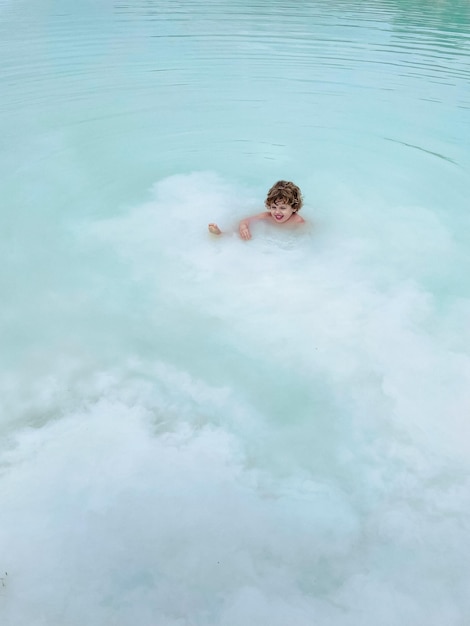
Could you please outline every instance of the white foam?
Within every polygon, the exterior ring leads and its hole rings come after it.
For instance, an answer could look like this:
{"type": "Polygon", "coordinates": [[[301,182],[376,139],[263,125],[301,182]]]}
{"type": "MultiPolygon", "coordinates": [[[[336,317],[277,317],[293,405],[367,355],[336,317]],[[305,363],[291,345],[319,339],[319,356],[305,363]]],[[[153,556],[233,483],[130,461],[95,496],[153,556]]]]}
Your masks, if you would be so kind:
{"type": "MultiPolygon", "coordinates": [[[[111,219],[91,220],[74,229],[84,283],[90,286],[84,301],[89,322],[77,325],[66,356],[60,328],[23,371],[3,379],[2,405],[4,433],[0,487],[2,520],[0,568],[9,572],[1,594],[6,624],[89,625],[141,623],[239,625],[249,623],[358,625],[365,623],[457,624],[470,610],[468,602],[468,425],[470,369],[466,298],[447,299],[445,316],[417,258],[435,245],[429,240],[403,243],[409,257],[382,256],[377,249],[376,230],[364,228],[363,217],[343,212],[318,219],[308,202],[302,212],[315,224],[312,232],[301,236],[257,227],[250,243],[229,235],[215,239],[206,232],[207,221],[231,224],[247,209],[255,211],[254,192],[210,173],[173,176],[156,184],[148,202],[111,219]]],[[[419,213],[422,229],[448,248],[447,271],[462,252],[424,207],[419,213]]],[[[402,215],[388,215],[389,229],[400,239],[402,215]]]]}

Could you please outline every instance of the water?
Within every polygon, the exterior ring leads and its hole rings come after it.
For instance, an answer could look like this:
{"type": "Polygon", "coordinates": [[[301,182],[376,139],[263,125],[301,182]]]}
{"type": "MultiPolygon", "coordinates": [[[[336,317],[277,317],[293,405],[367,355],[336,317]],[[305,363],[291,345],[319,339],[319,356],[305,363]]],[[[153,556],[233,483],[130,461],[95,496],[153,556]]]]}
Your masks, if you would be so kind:
{"type": "Polygon", "coordinates": [[[2,74],[1,123],[1,334],[0,618],[6,626],[248,625],[391,626],[466,626],[470,621],[469,477],[470,333],[468,176],[470,169],[470,10],[467,1],[427,0],[205,2],[0,0],[2,74]],[[226,227],[261,208],[267,190],[278,178],[294,179],[305,195],[303,214],[313,229],[303,236],[257,228],[249,244],[232,237],[213,239],[205,231],[209,220],[226,227]]]}

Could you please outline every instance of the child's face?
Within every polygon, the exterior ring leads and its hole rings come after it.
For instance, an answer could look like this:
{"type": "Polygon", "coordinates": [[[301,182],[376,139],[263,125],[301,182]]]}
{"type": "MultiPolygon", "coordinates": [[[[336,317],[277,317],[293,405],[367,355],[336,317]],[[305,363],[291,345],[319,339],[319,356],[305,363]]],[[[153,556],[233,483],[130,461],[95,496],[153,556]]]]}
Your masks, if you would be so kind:
{"type": "Polygon", "coordinates": [[[281,223],[288,221],[294,212],[293,208],[288,204],[281,201],[267,206],[267,210],[270,212],[271,216],[276,222],[281,223]]]}

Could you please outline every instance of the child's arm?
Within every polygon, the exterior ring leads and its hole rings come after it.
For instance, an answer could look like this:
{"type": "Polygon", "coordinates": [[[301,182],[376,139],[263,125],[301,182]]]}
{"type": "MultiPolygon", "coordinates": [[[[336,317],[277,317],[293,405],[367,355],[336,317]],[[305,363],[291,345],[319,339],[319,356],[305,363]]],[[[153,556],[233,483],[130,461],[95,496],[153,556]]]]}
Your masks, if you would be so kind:
{"type": "Polygon", "coordinates": [[[251,239],[251,233],[249,227],[250,223],[258,220],[267,219],[270,215],[270,213],[266,211],[256,215],[245,218],[239,222],[239,233],[241,238],[245,240],[251,239]]]}
{"type": "MultiPolygon", "coordinates": [[[[258,220],[265,219],[270,216],[269,212],[265,212],[248,217],[239,222],[238,229],[239,234],[242,239],[247,240],[251,238],[251,234],[249,228],[249,224],[254,221],[258,220]]],[[[221,231],[217,224],[211,222],[208,226],[209,232],[216,235],[221,235],[225,232],[221,231]]]]}

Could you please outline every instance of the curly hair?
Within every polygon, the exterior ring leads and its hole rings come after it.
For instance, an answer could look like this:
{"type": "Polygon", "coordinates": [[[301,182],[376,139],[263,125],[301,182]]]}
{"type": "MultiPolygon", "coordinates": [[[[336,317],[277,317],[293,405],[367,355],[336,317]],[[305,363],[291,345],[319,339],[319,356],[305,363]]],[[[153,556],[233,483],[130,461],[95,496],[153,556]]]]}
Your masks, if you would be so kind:
{"type": "Polygon", "coordinates": [[[275,183],[268,192],[265,204],[268,207],[279,202],[283,202],[291,206],[294,212],[296,212],[300,210],[303,204],[303,198],[299,187],[290,181],[281,180],[275,183]]]}

